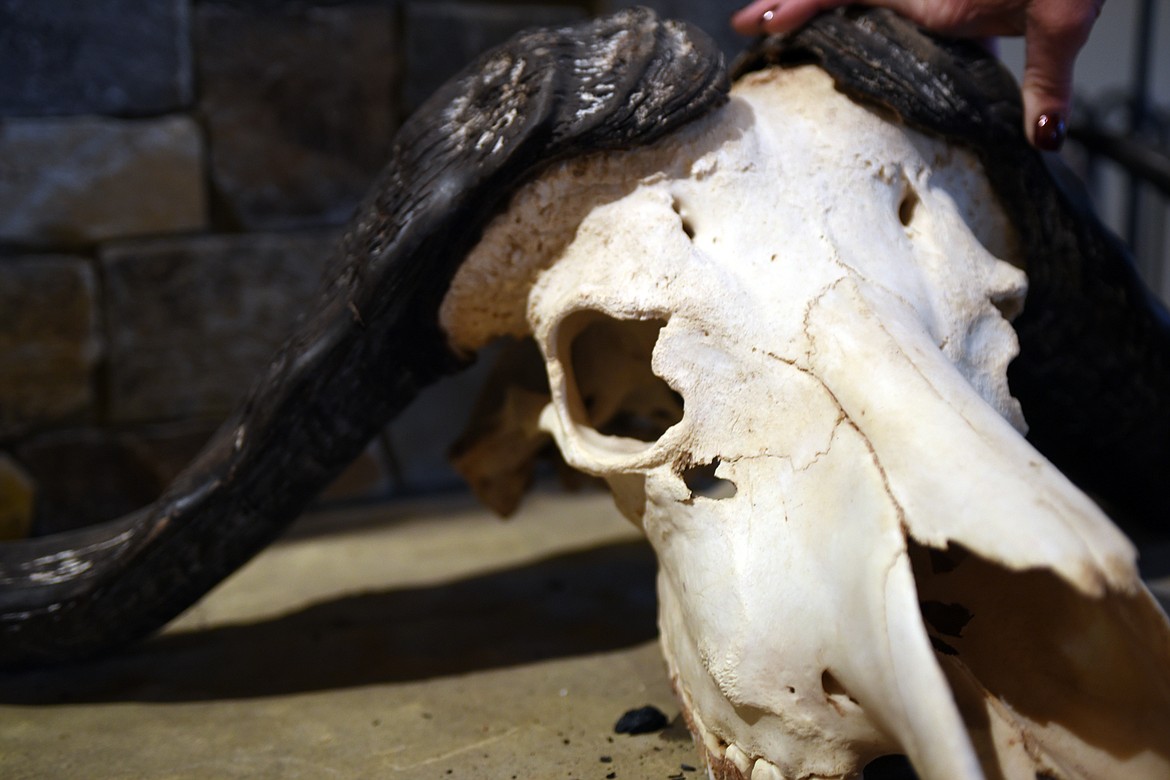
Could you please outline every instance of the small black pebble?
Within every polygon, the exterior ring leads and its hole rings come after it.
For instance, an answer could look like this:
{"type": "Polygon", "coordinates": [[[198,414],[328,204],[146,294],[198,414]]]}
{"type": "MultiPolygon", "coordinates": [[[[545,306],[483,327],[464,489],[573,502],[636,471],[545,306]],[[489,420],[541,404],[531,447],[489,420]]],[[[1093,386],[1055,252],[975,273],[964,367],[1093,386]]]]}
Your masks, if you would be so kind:
{"type": "Polygon", "coordinates": [[[616,772],[610,772],[605,776],[607,780],[615,780],[613,779],[617,777],[616,772]]]}
{"type": "Polygon", "coordinates": [[[696,767],[684,763],[679,766],[685,772],[692,772],[696,771],[696,767]]]}
{"type": "Polygon", "coordinates": [[[605,755],[599,756],[599,761],[603,763],[612,763],[613,760],[611,756],[605,755]]]}
{"type": "Polygon", "coordinates": [[[668,719],[662,712],[653,706],[648,705],[641,708],[628,711],[622,715],[613,728],[616,733],[636,735],[660,731],[668,727],[668,719]]]}

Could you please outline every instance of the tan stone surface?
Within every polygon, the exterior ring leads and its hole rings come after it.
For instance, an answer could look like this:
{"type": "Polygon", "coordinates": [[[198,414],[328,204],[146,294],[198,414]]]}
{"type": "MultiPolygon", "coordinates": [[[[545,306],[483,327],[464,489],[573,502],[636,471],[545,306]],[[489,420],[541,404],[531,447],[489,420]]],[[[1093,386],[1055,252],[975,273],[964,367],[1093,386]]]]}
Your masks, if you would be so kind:
{"type": "Polygon", "coordinates": [[[86,259],[73,256],[47,255],[0,259],[0,439],[79,414],[92,403],[91,374],[101,353],[101,343],[97,328],[96,278],[86,259]]]}
{"type": "Polygon", "coordinates": [[[316,297],[322,271],[337,239],[332,231],[282,234],[226,235],[139,240],[106,245],[99,258],[105,283],[104,314],[109,334],[109,412],[112,423],[134,423],[198,417],[221,420],[259,377],[275,349],[291,331],[296,320],[316,297]]]}
{"type": "Polygon", "coordinates": [[[119,778],[491,778],[699,778],[696,754],[683,728],[636,737],[613,734],[612,725],[625,710],[652,703],[673,718],[677,713],[654,638],[653,560],[636,531],[617,516],[607,495],[588,494],[568,497],[535,496],[512,521],[499,521],[462,499],[414,506],[396,505],[307,518],[281,543],[267,551],[174,625],[165,636],[105,661],[70,670],[0,677],[0,775],[8,779],[54,777],[119,778]]]}
{"type": "Polygon", "coordinates": [[[206,197],[203,179],[201,133],[192,118],[176,116],[161,119],[127,120],[92,117],[57,119],[7,119],[0,127],[0,216],[0,239],[27,244],[85,244],[116,237],[203,229],[206,223],[206,197]]]}
{"type": "Polygon", "coordinates": [[[395,9],[381,4],[360,4],[200,3],[193,6],[194,38],[198,50],[199,110],[210,137],[210,172],[222,207],[232,220],[250,229],[344,223],[387,159],[395,120],[393,104],[397,72],[395,9]]]}
{"type": "Polygon", "coordinates": [[[37,485],[37,505],[33,534],[42,535],[64,531],[116,518],[140,508],[154,499],[166,485],[154,469],[149,450],[131,433],[100,428],[69,428],[32,436],[12,450],[37,485]]]}
{"type": "Polygon", "coordinates": [[[0,452],[0,540],[22,539],[28,536],[32,526],[34,486],[26,472],[12,458],[0,452]]]}

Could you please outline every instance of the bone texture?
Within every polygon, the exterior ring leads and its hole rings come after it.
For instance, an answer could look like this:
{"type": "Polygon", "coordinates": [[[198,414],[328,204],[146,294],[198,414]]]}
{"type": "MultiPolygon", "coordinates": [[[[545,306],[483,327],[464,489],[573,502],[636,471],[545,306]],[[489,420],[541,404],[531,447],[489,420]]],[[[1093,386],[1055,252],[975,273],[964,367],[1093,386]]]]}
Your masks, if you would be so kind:
{"type": "Polygon", "coordinates": [[[732,74],[738,76],[769,64],[816,62],[832,75],[838,88],[855,99],[898,117],[899,121],[973,150],[982,163],[992,187],[1008,211],[1022,241],[1030,288],[1027,308],[1014,322],[1021,344],[1021,356],[1008,370],[1013,390],[1029,419],[1029,439],[1066,474],[1108,507],[1111,518],[1142,541],[1166,539],[1168,514],[1163,483],[1170,466],[1170,336],[1170,315],[1140,279],[1126,247],[1098,221],[1083,193],[1067,189],[1076,177],[1050,174],[1046,167],[1061,168],[1058,160],[1040,157],[1024,140],[1018,87],[1004,67],[973,42],[933,38],[887,10],[850,8],[824,15],[793,35],[768,38],[736,63],[732,74]]]}
{"type": "Polygon", "coordinates": [[[715,777],[847,778],[884,753],[906,753],[922,778],[1166,777],[1170,765],[1170,627],[1137,576],[1132,546],[1100,509],[1025,440],[1026,422],[1006,380],[1019,343],[1007,319],[1026,307],[1022,247],[974,154],[905,129],[839,94],[823,70],[807,68],[750,72],[736,84],[729,105],[648,149],[569,162],[522,190],[458,271],[441,310],[442,323],[457,348],[472,351],[498,336],[532,334],[546,361],[551,399],[538,420],[571,466],[608,481],[620,510],[643,528],[658,555],[661,643],[688,721],[715,777]]]}
{"type": "Polygon", "coordinates": [[[700,124],[687,124],[723,105],[727,77],[707,39],[633,10],[575,29],[535,31],[485,56],[435,96],[396,138],[392,160],[339,249],[320,307],[273,361],[248,401],[157,505],[104,527],[0,549],[0,661],[8,665],[86,656],[143,635],[174,616],[270,540],[418,389],[499,335],[535,335],[546,362],[552,401],[512,403],[515,417],[555,438],[570,464],[609,481],[621,511],[643,527],[661,557],[662,645],[685,711],[714,776],[729,778],[851,777],[878,754],[905,751],[924,777],[1166,777],[1167,624],[1134,575],[1132,548],[1095,506],[1022,439],[1021,430],[1122,518],[1149,529],[1165,521],[1164,476],[1170,463],[1170,327],[1134,277],[1119,246],[1060,194],[1020,134],[1014,88],[976,47],[932,40],[886,12],[848,10],[821,17],[797,35],[767,40],[745,63],[738,97],[700,124]],[[818,72],[763,69],[816,61],[852,97],[878,107],[874,117],[833,91],[818,72]],[[1029,273],[1018,354],[1006,317],[1018,315],[1025,286],[1017,265],[1029,273]],[[946,145],[892,127],[902,122],[945,137],[946,145]],[[483,226],[516,199],[480,242],[483,226]]]}

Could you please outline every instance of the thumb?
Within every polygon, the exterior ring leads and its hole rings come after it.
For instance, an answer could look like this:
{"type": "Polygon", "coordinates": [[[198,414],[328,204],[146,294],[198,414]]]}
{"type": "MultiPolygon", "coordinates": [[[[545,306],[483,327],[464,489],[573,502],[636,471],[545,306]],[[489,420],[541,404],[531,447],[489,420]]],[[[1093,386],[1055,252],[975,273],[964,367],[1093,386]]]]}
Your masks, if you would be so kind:
{"type": "Polygon", "coordinates": [[[1025,36],[1025,65],[1022,88],[1025,132],[1030,142],[1038,148],[1055,152],[1063,144],[1071,100],[1073,68],[1077,54],[1086,41],[1099,11],[1099,3],[1070,0],[1035,0],[1028,9],[1025,36]]]}

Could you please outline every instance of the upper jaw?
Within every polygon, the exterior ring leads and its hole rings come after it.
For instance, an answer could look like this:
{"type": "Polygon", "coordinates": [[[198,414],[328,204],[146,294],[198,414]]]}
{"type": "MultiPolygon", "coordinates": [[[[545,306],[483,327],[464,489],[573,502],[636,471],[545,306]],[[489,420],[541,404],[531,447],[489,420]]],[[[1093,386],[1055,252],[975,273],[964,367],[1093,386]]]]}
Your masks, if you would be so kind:
{"type": "Polygon", "coordinates": [[[734,498],[673,501],[669,464],[647,473],[644,527],[660,558],[660,627],[671,676],[714,777],[852,777],[877,755],[905,752],[923,778],[982,778],[981,756],[1057,777],[1076,777],[1061,767],[1086,763],[1153,778],[1170,769],[1170,744],[1136,723],[1155,756],[1141,767],[1120,763],[1074,724],[1087,722],[1084,701],[1071,696],[1043,722],[1002,702],[1052,699],[1026,680],[1035,664],[1048,665],[1091,687],[1130,666],[1145,670],[1154,692],[1122,684],[1107,720],[1133,721],[1123,704],[1131,699],[1169,723],[1170,629],[1137,578],[1132,547],[1095,505],[1044,460],[922,333],[858,284],[842,284],[819,300],[806,319],[814,346],[799,374],[820,381],[840,412],[815,415],[829,431],[808,460],[766,456],[725,458],[716,474],[737,486],[734,498]],[[943,630],[923,618],[922,602],[956,605],[972,614],[969,626],[943,630]],[[1018,639],[1049,612],[1068,618],[1050,627],[1055,639],[1018,639]],[[950,553],[956,567],[932,569],[931,550],[950,553]],[[1062,646],[1083,648],[1085,657],[1064,661],[1062,646]],[[997,673],[991,655],[1020,671],[997,673]],[[857,381],[856,366],[867,365],[866,381],[857,381]]]}

